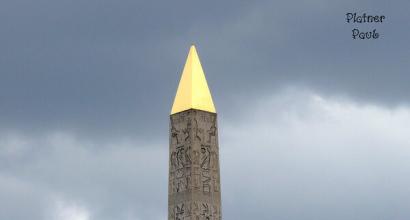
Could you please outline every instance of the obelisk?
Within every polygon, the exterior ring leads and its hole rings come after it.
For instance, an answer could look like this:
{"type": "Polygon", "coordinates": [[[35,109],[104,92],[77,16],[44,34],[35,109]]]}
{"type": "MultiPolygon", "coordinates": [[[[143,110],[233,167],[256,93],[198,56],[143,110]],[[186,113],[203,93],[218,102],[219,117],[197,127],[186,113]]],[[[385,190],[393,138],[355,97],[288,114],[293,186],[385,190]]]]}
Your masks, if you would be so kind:
{"type": "Polygon", "coordinates": [[[221,220],[221,202],[218,137],[217,120],[217,116],[210,91],[196,50],[195,46],[191,46],[182,74],[172,108],[170,116],[169,163],[168,209],[168,220],[221,220]]]}

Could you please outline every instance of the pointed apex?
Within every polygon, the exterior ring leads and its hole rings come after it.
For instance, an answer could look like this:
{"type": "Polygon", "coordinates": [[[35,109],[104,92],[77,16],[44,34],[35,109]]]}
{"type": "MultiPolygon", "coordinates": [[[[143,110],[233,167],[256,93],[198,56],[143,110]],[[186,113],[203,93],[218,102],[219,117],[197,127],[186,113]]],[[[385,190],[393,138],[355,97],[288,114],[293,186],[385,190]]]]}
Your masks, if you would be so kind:
{"type": "Polygon", "coordinates": [[[211,94],[197,53],[195,46],[191,45],[189,52],[183,71],[179,84],[172,108],[171,115],[176,113],[190,109],[196,109],[216,113],[211,94]]]}

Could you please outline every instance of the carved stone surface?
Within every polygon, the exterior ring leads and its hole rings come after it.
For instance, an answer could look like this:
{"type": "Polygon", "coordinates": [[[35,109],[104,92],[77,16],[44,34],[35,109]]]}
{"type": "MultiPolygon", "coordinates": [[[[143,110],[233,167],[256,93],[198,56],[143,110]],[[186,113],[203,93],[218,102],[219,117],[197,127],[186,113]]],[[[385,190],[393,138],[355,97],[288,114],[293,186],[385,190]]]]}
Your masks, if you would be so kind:
{"type": "Polygon", "coordinates": [[[168,220],[221,220],[221,200],[220,183],[219,160],[218,131],[217,133],[217,114],[198,110],[190,109],[170,116],[170,140],[169,163],[168,209],[168,220]]]}

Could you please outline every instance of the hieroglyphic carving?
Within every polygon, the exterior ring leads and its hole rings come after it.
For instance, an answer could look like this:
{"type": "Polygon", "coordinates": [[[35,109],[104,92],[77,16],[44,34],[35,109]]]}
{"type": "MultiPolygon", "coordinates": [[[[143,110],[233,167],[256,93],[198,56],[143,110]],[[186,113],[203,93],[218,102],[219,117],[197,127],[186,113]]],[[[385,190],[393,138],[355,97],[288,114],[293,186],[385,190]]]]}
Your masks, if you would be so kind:
{"type": "Polygon", "coordinates": [[[187,125],[185,129],[184,128],[183,132],[185,136],[184,135],[184,140],[185,142],[189,142],[190,144],[190,136],[191,138],[192,128],[191,119],[189,119],[187,123],[187,125]]]}
{"type": "Polygon", "coordinates": [[[186,204],[186,208],[185,212],[186,214],[185,215],[186,217],[190,217],[192,214],[192,203],[191,202],[187,202],[186,204]]]}
{"type": "Polygon", "coordinates": [[[201,214],[203,218],[204,219],[208,220],[211,219],[212,214],[208,204],[206,203],[202,203],[202,210],[201,214]]]}
{"type": "Polygon", "coordinates": [[[184,220],[188,219],[197,220],[220,220],[221,218],[220,206],[216,204],[213,205],[209,203],[205,202],[200,202],[194,201],[192,202],[185,202],[177,204],[171,209],[169,211],[169,218],[173,219],[174,220],[184,220]]]}
{"type": "Polygon", "coordinates": [[[179,133],[180,135],[180,131],[178,130],[173,126],[172,125],[171,132],[172,142],[174,142],[175,141],[177,145],[180,143],[180,139],[179,141],[180,138],[179,133]]]}
{"type": "Polygon", "coordinates": [[[201,130],[198,126],[198,122],[196,118],[193,119],[194,123],[194,127],[193,130],[195,135],[196,141],[197,141],[201,142],[203,138],[201,137],[202,133],[202,128],[201,130]]]}
{"type": "Polygon", "coordinates": [[[200,175],[196,174],[194,174],[192,178],[192,188],[195,189],[199,189],[200,185],[200,175]]]}
{"type": "Polygon", "coordinates": [[[172,139],[171,142],[173,144],[179,145],[181,143],[182,133],[181,129],[177,129],[177,124],[179,124],[181,120],[176,120],[171,118],[171,125],[170,134],[172,139]]]}
{"type": "Polygon", "coordinates": [[[180,128],[180,124],[185,121],[180,120],[171,120],[171,133],[170,164],[170,185],[169,189],[171,194],[187,190],[191,188],[191,175],[190,168],[192,164],[191,153],[192,150],[189,139],[192,132],[191,125],[191,120],[188,120],[185,128],[180,128]],[[175,123],[177,121],[180,123],[175,123]]]}
{"type": "Polygon", "coordinates": [[[183,220],[185,211],[184,210],[184,203],[183,203],[179,205],[176,205],[175,220],[183,220]]]}
{"type": "Polygon", "coordinates": [[[189,110],[171,115],[170,134],[170,152],[169,157],[170,161],[169,184],[169,220],[183,219],[186,220],[201,220],[205,219],[216,220],[220,220],[220,189],[218,145],[217,138],[216,114],[195,110],[189,110]]]}
{"type": "Polygon", "coordinates": [[[174,151],[173,151],[169,154],[171,154],[170,157],[170,166],[171,170],[173,170],[177,169],[177,153],[174,151]]]}
{"type": "Polygon", "coordinates": [[[214,124],[213,123],[208,131],[207,129],[208,138],[207,143],[211,143],[212,138],[216,136],[216,128],[214,124]]]}
{"type": "Polygon", "coordinates": [[[210,153],[210,145],[202,145],[201,148],[201,168],[205,170],[209,170],[210,166],[210,153]]]}
{"type": "Polygon", "coordinates": [[[190,154],[191,147],[189,146],[181,145],[176,148],[176,160],[177,168],[181,168],[185,167],[190,166],[192,162],[191,157],[191,152],[190,154]]]}
{"type": "Polygon", "coordinates": [[[203,171],[202,173],[202,177],[201,179],[203,188],[202,186],[202,188],[204,193],[209,193],[211,190],[211,178],[209,174],[209,172],[203,171]]]}

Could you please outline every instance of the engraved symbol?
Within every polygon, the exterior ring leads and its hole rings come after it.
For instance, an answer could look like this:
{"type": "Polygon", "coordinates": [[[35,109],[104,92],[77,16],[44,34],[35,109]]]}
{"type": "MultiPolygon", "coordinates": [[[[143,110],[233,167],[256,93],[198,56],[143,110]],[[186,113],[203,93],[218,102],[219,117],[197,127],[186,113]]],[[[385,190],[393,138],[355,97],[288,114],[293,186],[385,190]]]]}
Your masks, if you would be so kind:
{"type": "MultiPolygon", "coordinates": [[[[197,202],[193,202],[192,209],[192,211],[194,215],[198,215],[200,211],[199,208],[199,206],[197,202]]],[[[197,217],[198,219],[198,216],[197,217]]]]}
{"type": "Polygon", "coordinates": [[[183,145],[178,147],[177,146],[176,159],[176,165],[178,168],[182,168],[188,166],[192,164],[191,155],[190,157],[190,152],[191,146],[186,147],[185,149],[183,145]]]}
{"type": "Polygon", "coordinates": [[[181,178],[185,175],[184,174],[182,167],[181,169],[177,169],[175,173],[176,173],[175,176],[177,178],[181,178]]]}
{"type": "Polygon", "coordinates": [[[177,209],[176,212],[176,220],[181,220],[183,219],[184,209],[184,204],[181,204],[181,206],[177,205],[176,208],[177,209]]]}
{"type": "Polygon", "coordinates": [[[201,175],[194,175],[193,178],[193,187],[197,189],[199,188],[200,176],[201,175]]]}
{"type": "Polygon", "coordinates": [[[212,137],[215,137],[216,135],[216,128],[214,122],[208,131],[207,130],[208,138],[207,143],[211,143],[212,137]]]}
{"type": "Polygon", "coordinates": [[[171,169],[174,170],[177,168],[177,154],[174,150],[171,154],[170,158],[171,164],[171,169]]]}
{"type": "Polygon", "coordinates": [[[186,179],[184,178],[178,178],[177,181],[177,185],[176,192],[180,192],[186,189],[186,179]]]}
{"type": "Polygon", "coordinates": [[[178,171],[177,169],[176,175],[176,179],[174,179],[175,183],[174,184],[174,192],[179,192],[183,191],[184,187],[184,181],[183,183],[184,175],[184,174],[182,170],[180,168],[178,171]]]}
{"type": "Polygon", "coordinates": [[[201,139],[202,140],[200,136],[202,132],[201,131],[198,127],[198,122],[196,118],[194,118],[194,128],[193,128],[195,135],[195,136],[201,143],[201,139]]]}
{"type": "Polygon", "coordinates": [[[177,146],[179,143],[179,137],[178,139],[179,130],[178,130],[172,125],[171,131],[171,135],[173,143],[175,140],[176,142],[177,146]]]}
{"type": "Polygon", "coordinates": [[[190,157],[190,152],[191,146],[188,146],[185,151],[185,163],[186,165],[190,165],[192,164],[191,155],[190,157]]]}
{"type": "Polygon", "coordinates": [[[187,203],[186,209],[185,213],[186,211],[186,216],[188,217],[192,215],[192,211],[191,213],[192,209],[192,203],[187,203]]]}
{"type": "Polygon", "coordinates": [[[191,185],[191,176],[189,175],[187,175],[185,179],[186,183],[185,184],[185,189],[189,190],[189,189],[191,185]]]}
{"type": "Polygon", "coordinates": [[[210,211],[207,203],[202,203],[202,209],[203,207],[202,212],[202,214],[201,214],[204,218],[204,219],[208,220],[211,219],[210,216],[210,211]]]}
{"type": "Polygon", "coordinates": [[[178,168],[183,168],[185,164],[185,158],[186,160],[184,146],[180,146],[178,147],[177,148],[176,156],[177,160],[177,164],[178,168]]]}
{"type": "Polygon", "coordinates": [[[190,141],[191,133],[192,123],[191,125],[191,120],[188,120],[186,128],[183,130],[183,132],[185,136],[184,140],[186,141],[184,142],[190,141]]]}
{"type": "Polygon", "coordinates": [[[202,173],[202,178],[203,192],[205,192],[209,193],[211,190],[211,184],[210,186],[211,179],[209,175],[209,173],[205,172],[202,173]]]}
{"type": "Polygon", "coordinates": [[[202,145],[201,148],[201,168],[204,169],[209,170],[210,166],[210,145],[202,145]]]}

